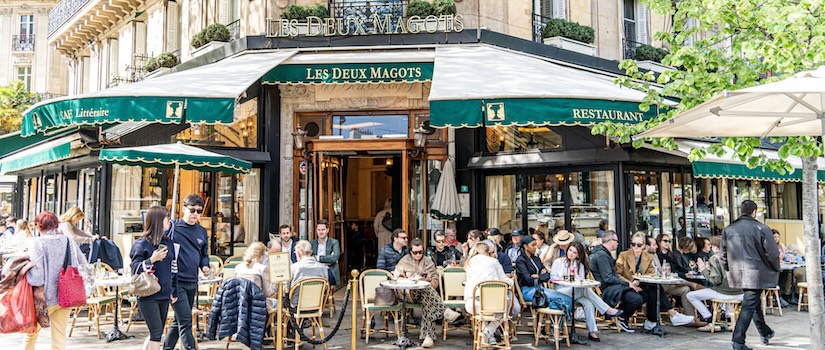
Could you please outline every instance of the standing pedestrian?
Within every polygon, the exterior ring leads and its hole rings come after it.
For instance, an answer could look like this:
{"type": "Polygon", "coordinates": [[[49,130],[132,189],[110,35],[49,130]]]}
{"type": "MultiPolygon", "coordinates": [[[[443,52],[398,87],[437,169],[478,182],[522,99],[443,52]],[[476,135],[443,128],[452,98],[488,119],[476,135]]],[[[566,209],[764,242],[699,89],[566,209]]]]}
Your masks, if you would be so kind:
{"type": "Polygon", "coordinates": [[[60,216],[59,230],[65,235],[69,237],[77,244],[88,259],[91,253],[91,243],[98,239],[99,235],[93,235],[82,230],[77,227],[78,223],[85,218],[84,212],[77,207],[73,207],[60,216]]]}
{"type": "Polygon", "coordinates": [[[176,253],[178,264],[177,300],[172,305],[175,317],[166,335],[163,350],[172,350],[177,344],[180,337],[182,340],[183,350],[193,350],[197,349],[192,331],[192,309],[197,291],[199,270],[205,274],[209,274],[208,237],[206,231],[198,222],[204,209],[204,200],[196,194],[190,194],[183,201],[182,219],[173,220],[168,235],[179,250],[176,253]]]}
{"type": "Polygon", "coordinates": [[[170,302],[174,303],[177,299],[176,287],[177,283],[174,242],[163,234],[170,228],[169,213],[165,207],[153,206],[148,211],[146,215],[144,236],[135,241],[130,253],[132,272],[136,274],[151,271],[156,278],[161,288],[154,294],[143,297],[138,297],[138,305],[146,323],[150,333],[143,345],[143,350],[159,350],[162,344],[161,342],[170,302]]]}
{"type": "Polygon", "coordinates": [[[377,248],[379,251],[387,244],[392,243],[391,235],[393,231],[392,222],[392,198],[387,198],[384,203],[382,210],[377,213],[373,223],[374,232],[377,238],[377,248]]]}
{"type": "Polygon", "coordinates": [[[779,279],[780,266],[779,251],[775,242],[770,228],[755,219],[757,207],[756,203],[750,200],[744,200],[740,207],[741,216],[724,229],[722,237],[721,258],[722,265],[728,273],[729,287],[744,289],[744,296],[739,317],[732,338],[732,350],[751,350],[745,344],[745,337],[752,319],[761,337],[761,343],[766,346],[775,333],[766,323],[764,319],[760,297],[763,290],[776,287],[779,279]]]}

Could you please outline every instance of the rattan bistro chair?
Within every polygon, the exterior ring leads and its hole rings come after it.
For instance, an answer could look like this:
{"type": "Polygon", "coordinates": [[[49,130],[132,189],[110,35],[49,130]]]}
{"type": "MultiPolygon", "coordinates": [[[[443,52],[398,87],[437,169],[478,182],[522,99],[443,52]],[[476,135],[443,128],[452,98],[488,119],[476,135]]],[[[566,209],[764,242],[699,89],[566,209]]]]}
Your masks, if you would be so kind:
{"type": "Polygon", "coordinates": [[[473,329],[474,349],[480,349],[484,344],[483,333],[484,323],[491,322],[500,322],[499,328],[501,328],[503,333],[503,344],[499,343],[486,346],[502,349],[510,349],[510,323],[511,319],[510,315],[513,308],[513,299],[508,297],[513,291],[513,287],[505,281],[485,281],[480,283],[473,288],[473,295],[478,296],[479,302],[473,304],[473,318],[472,316],[473,329]]]}
{"type": "Polygon", "coordinates": [[[361,329],[368,345],[370,335],[380,332],[387,334],[393,334],[399,337],[399,320],[399,313],[401,309],[401,303],[395,305],[387,306],[379,306],[374,304],[376,287],[379,287],[381,282],[391,279],[392,275],[388,271],[377,269],[363,271],[359,277],[358,287],[360,295],[361,307],[363,311],[363,315],[361,329]],[[371,329],[371,321],[374,314],[384,314],[385,328],[379,331],[371,329]],[[394,326],[394,331],[390,332],[388,328],[387,315],[393,316],[394,326]]]}
{"type": "MultiPolygon", "coordinates": [[[[322,319],[327,296],[330,292],[330,288],[329,281],[325,278],[314,277],[299,280],[290,288],[289,297],[290,301],[297,292],[298,301],[292,314],[294,315],[296,324],[300,325],[305,320],[309,320],[311,325],[312,335],[310,339],[315,340],[316,327],[318,329],[321,339],[325,337],[323,328],[322,319]]],[[[297,330],[295,332],[295,338],[285,338],[294,343],[296,348],[300,347],[303,343],[297,330]]],[[[282,326],[286,327],[289,323],[290,314],[286,313],[282,326]]],[[[326,343],[322,346],[327,349],[326,343]]],[[[285,328],[283,334],[287,334],[285,328]]]]}
{"type": "MultiPolygon", "coordinates": [[[[467,278],[465,268],[457,267],[446,267],[441,273],[441,295],[443,303],[446,308],[457,309],[463,314],[465,314],[464,285],[463,285],[467,278]]],[[[446,340],[448,330],[460,329],[456,327],[451,327],[445,318],[442,319],[443,340],[446,340]]]]}

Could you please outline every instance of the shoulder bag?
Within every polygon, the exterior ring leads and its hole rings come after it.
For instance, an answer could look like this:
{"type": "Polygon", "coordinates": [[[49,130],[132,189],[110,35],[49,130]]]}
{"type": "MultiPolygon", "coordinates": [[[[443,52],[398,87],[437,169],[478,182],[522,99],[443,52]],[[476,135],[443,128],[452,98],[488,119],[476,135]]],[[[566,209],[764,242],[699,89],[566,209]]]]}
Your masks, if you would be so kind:
{"type": "Polygon", "coordinates": [[[129,293],[138,297],[147,297],[155,294],[159,292],[161,288],[156,277],[152,274],[144,270],[138,274],[137,271],[144,265],[140,263],[133,273],[133,274],[129,288],[129,293]]]}
{"type": "Polygon", "coordinates": [[[67,237],[67,245],[62,268],[58,277],[58,301],[60,306],[66,308],[86,305],[86,297],[85,293],[84,282],[81,275],[77,269],[70,265],[71,248],[72,240],[67,237]]]}
{"type": "MultiPolygon", "coordinates": [[[[543,290],[542,284],[540,283],[539,279],[534,279],[535,292],[532,301],[532,308],[535,309],[541,308],[545,308],[549,307],[549,302],[546,295],[543,290]]],[[[539,274],[540,270],[531,258],[530,261],[536,270],[536,273],[539,274]]]]}
{"type": "Polygon", "coordinates": [[[393,289],[388,288],[381,286],[375,288],[375,297],[373,302],[375,306],[393,306],[398,304],[398,300],[397,295],[393,289]]]}

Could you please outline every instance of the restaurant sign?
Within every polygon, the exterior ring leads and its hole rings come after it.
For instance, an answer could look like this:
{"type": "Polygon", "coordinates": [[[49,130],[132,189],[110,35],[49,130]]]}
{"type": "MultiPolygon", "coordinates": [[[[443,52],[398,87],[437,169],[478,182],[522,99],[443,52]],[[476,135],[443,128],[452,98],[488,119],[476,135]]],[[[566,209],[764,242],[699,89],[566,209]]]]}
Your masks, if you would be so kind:
{"type": "Polygon", "coordinates": [[[464,20],[462,15],[431,15],[423,17],[417,16],[404,17],[390,14],[382,15],[374,14],[370,16],[357,16],[341,18],[322,18],[314,16],[308,16],[303,22],[295,19],[267,19],[266,37],[274,37],[278,38],[304,36],[310,37],[349,36],[385,34],[407,34],[448,32],[460,32],[464,30],[464,20]]]}
{"type": "Polygon", "coordinates": [[[30,109],[24,116],[21,133],[24,137],[40,132],[44,132],[52,129],[76,125],[96,125],[119,122],[134,121],[146,121],[167,124],[174,124],[181,123],[185,119],[188,123],[227,124],[234,120],[234,99],[228,98],[153,97],[113,96],[105,97],[78,98],[50,101],[30,109]]]}
{"type": "Polygon", "coordinates": [[[354,64],[293,64],[280,65],[266,73],[261,80],[263,84],[303,84],[367,83],[414,82],[431,81],[433,73],[433,62],[414,62],[412,63],[376,63],[354,64]]]}

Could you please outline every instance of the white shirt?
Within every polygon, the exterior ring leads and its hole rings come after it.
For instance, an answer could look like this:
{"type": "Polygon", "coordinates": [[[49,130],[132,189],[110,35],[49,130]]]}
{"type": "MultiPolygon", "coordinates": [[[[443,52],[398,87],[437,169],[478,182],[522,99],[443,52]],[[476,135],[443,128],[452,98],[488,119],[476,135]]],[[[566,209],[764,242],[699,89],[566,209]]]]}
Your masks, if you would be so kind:
{"type": "Polygon", "coordinates": [[[318,243],[317,256],[325,256],[326,254],[326,246],[327,240],[324,240],[322,243],[321,240],[318,240],[318,243]]]}
{"type": "Polygon", "coordinates": [[[290,253],[290,257],[291,256],[293,247],[294,246],[292,241],[290,238],[288,245],[286,245],[282,242],[284,241],[280,241],[281,247],[281,251],[290,253]]]}
{"type": "Polygon", "coordinates": [[[572,264],[568,265],[566,257],[561,257],[556,259],[553,263],[551,268],[550,275],[551,280],[562,280],[569,275],[571,269],[575,269],[579,279],[585,279],[585,269],[579,267],[581,267],[578,261],[574,261],[572,264]]]}
{"type": "Polygon", "coordinates": [[[513,280],[505,274],[502,267],[497,258],[493,258],[485,255],[476,255],[470,259],[465,270],[467,277],[464,292],[465,307],[468,312],[472,313],[473,309],[473,289],[480,283],[486,281],[504,281],[513,286],[513,280]]]}

